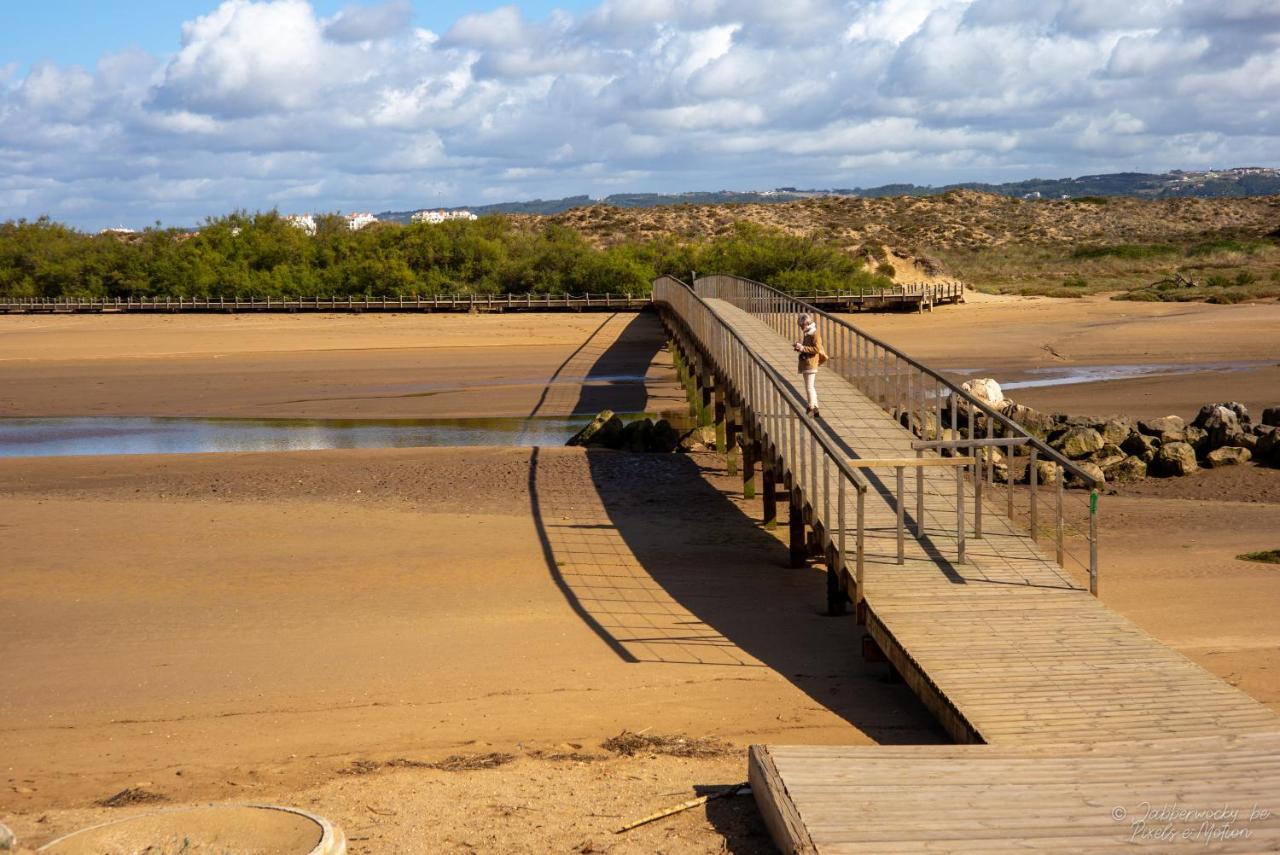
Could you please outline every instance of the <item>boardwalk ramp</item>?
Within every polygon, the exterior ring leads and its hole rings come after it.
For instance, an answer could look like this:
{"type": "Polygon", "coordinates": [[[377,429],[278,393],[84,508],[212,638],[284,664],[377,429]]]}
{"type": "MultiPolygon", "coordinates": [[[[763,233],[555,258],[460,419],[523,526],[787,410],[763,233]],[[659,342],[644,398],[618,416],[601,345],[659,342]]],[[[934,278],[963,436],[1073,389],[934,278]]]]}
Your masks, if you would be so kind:
{"type": "Polygon", "coordinates": [[[828,565],[828,591],[852,601],[871,638],[958,743],[955,747],[753,746],[750,759],[754,793],[775,840],[784,851],[852,852],[1045,850],[1070,852],[1138,846],[1161,852],[1186,844],[1214,851],[1271,851],[1280,844],[1280,716],[1161,643],[1098,601],[1097,493],[1087,474],[1002,414],[969,396],[945,378],[848,324],[758,283],[717,275],[687,286],[670,279],[655,285],[655,297],[688,361],[715,391],[727,436],[741,434],[744,467],[759,466],[784,489],[791,508],[792,545],[828,565]],[[793,348],[795,317],[803,311],[816,317],[831,358],[820,372],[821,420],[804,416],[793,348]]]}

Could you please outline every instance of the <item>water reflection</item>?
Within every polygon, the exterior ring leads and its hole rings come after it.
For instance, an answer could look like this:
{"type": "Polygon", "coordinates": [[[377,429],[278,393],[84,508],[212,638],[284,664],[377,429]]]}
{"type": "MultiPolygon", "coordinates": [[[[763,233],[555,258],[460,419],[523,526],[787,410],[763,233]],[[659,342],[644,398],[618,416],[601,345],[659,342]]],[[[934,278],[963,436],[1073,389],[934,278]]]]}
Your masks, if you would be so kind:
{"type": "MultiPolygon", "coordinates": [[[[276,451],[447,446],[559,446],[590,420],[590,415],[568,417],[427,419],[423,420],[357,420],[98,417],[66,418],[0,418],[0,457],[276,451]]],[[[624,419],[641,418],[645,413],[623,414],[624,419]]]]}

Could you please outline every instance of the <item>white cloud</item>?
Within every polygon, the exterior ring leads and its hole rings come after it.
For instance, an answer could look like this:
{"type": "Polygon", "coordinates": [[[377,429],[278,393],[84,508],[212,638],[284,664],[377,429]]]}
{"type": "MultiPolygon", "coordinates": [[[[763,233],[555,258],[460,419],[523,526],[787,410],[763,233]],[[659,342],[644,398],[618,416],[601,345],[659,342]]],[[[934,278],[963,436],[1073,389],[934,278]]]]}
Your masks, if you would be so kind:
{"type": "Polygon", "coordinates": [[[964,0],[606,0],[576,17],[560,12],[535,21],[514,4],[460,18],[443,36],[410,27],[410,0],[358,3],[325,20],[304,0],[212,0],[208,12],[183,26],[181,48],[171,56],[106,52],[92,69],[43,63],[26,70],[0,62],[0,217],[53,214],[88,226],[164,219],[187,224],[236,207],[403,208],[501,198],[789,184],[848,186],[896,181],[933,182],[1273,162],[1280,138],[1280,7],[1272,0],[964,0]]]}

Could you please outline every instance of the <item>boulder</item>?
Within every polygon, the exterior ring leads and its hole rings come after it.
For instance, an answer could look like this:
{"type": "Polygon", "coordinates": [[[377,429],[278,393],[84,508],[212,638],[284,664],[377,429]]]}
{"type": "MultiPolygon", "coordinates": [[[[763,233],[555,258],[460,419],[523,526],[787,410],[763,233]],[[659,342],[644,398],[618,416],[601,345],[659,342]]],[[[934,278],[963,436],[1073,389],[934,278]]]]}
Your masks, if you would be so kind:
{"type": "Polygon", "coordinates": [[[1132,422],[1127,419],[1113,418],[1107,420],[1097,427],[1105,442],[1120,447],[1130,435],[1135,433],[1136,429],[1132,422]]]}
{"type": "Polygon", "coordinates": [[[1105,471],[1110,467],[1126,459],[1128,455],[1117,446],[1108,442],[1098,451],[1093,454],[1089,459],[1105,471]]]}
{"type": "Polygon", "coordinates": [[[1206,458],[1207,465],[1213,468],[1246,463],[1252,458],[1249,450],[1243,447],[1225,446],[1209,452],[1206,458]]]}
{"type": "Polygon", "coordinates": [[[1192,422],[1193,426],[1209,429],[1207,423],[1220,409],[1229,411],[1241,425],[1248,426],[1251,420],[1249,412],[1246,406],[1238,402],[1231,401],[1214,404],[1207,404],[1200,409],[1192,422]]]}
{"type": "Polygon", "coordinates": [[[1184,441],[1186,424],[1183,419],[1175,415],[1171,415],[1139,422],[1138,427],[1143,434],[1159,438],[1163,443],[1184,441]]]}
{"type": "Polygon", "coordinates": [[[623,430],[621,442],[621,449],[630,452],[642,452],[646,450],[653,427],[652,419],[645,418],[626,423],[623,430]]]}
{"type": "Polygon", "coordinates": [[[1095,464],[1087,461],[1077,461],[1075,465],[1080,471],[1093,480],[1092,484],[1069,472],[1067,478],[1067,483],[1078,486],[1091,487],[1101,487],[1106,483],[1106,477],[1104,471],[1095,464]]]}
{"type": "Polygon", "coordinates": [[[1062,473],[1062,467],[1058,464],[1052,461],[1046,460],[1037,460],[1035,468],[1038,483],[1044,485],[1056,485],[1061,477],[1062,473]]]}
{"type": "Polygon", "coordinates": [[[1245,432],[1240,417],[1239,412],[1228,405],[1224,404],[1202,408],[1196,420],[1206,433],[1208,448],[1213,449],[1233,444],[1234,440],[1245,432]]]}
{"type": "Polygon", "coordinates": [[[1082,459],[1102,449],[1105,444],[1101,435],[1091,427],[1072,427],[1054,440],[1051,444],[1069,458],[1075,460],[1082,459]]]}
{"type": "Polygon", "coordinates": [[[1252,453],[1256,448],[1259,441],[1259,436],[1251,433],[1249,434],[1244,434],[1237,438],[1236,446],[1247,449],[1252,453]]]}
{"type": "Polygon", "coordinates": [[[1188,444],[1184,442],[1169,442],[1162,444],[1153,461],[1151,468],[1155,474],[1163,476],[1183,476],[1195,471],[1198,467],[1194,449],[1188,444]]]}
{"type": "Polygon", "coordinates": [[[660,419],[654,424],[649,437],[648,451],[659,453],[671,453],[679,446],[680,434],[667,419],[660,419]]]}
{"type": "Polygon", "coordinates": [[[994,409],[1000,408],[1006,400],[997,381],[991,378],[979,378],[964,382],[960,387],[971,395],[994,409]]]}
{"type": "Polygon", "coordinates": [[[1111,482],[1125,482],[1141,480],[1148,475],[1148,464],[1137,456],[1131,455],[1118,462],[1104,469],[1107,480],[1111,482]]]}
{"type": "Polygon", "coordinates": [[[611,411],[605,410],[600,413],[586,426],[571,438],[566,444],[571,446],[602,447],[614,449],[622,448],[624,432],[626,426],[620,418],[611,411]]]}
{"type": "Polygon", "coordinates": [[[1252,450],[1254,459],[1274,465],[1280,466],[1280,427],[1272,427],[1267,431],[1257,436],[1255,446],[1252,450]]]}
{"type": "Polygon", "coordinates": [[[1136,456],[1148,463],[1153,459],[1160,445],[1160,441],[1156,438],[1139,433],[1133,433],[1121,445],[1121,449],[1131,455],[1136,456]]]}
{"type": "Polygon", "coordinates": [[[1053,415],[1040,412],[1032,408],[1006,400],[1005,406],[1001,408],[1001,412],[1010,419],[1021,426],[1034,436],[1044,439],[1059,426],[1053,415]]]}
{"type": "Polygon", "coordinates": [[[1185,441],[1195,449],[1197,455],[1202,456],[1210,450],[1209,435],[1204,429],[1193,426],[1188,426],[1185,430],[1185,441]]]}
{"type": "Polygon", "coordinates": [[[699,426],[691,429],[681,436],[678,445],[679,450],[683,452],[689,452],[709,450],[714,450],[716,443],[716,433],[713,426],[699,426]]]}
{"type": "Polygon", "coordinates": [[[1280,406],[1264,408],[1261,418],[1261,424],[1267,426],[1280,426],[1280,406]]]}

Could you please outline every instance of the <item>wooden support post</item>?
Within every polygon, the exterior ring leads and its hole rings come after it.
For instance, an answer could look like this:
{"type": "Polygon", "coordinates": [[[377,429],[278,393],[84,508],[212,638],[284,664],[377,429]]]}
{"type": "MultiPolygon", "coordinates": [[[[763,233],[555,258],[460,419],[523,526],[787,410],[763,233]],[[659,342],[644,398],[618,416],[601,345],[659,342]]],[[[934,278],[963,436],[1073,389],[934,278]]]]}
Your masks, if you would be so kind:
{"type": "Polygon", "coordinates": [[[726,464],[727,474],[733,476],[738,475],[738,437],[740,430],[739,415],[740,411],[738,407],[728,404],[725,409],[725,423],[724,427],[726,464]]]}
{"type": "Polygon", "coordinates": [[[846,614],[848,598],[847,593],[840,578],[836,556],[836,549],[834,545],[827,547],[825,558],[826,569],[827,613],[830,616],[840,616],[846,614]]]}
{"type": "Polygon", "coordinates": [[[721,454],[727,454],[728,450],[727,437],[727,431],[728,403],[725,396],[726,390],[722,384],[716,383],[713,388],[714,404],[714,422],[716,437],[716,451],[721,454]]]}
{"type": "Polygon", "coordinates": [[[762,467],[763,523],[765,528],[771,530],[776,529],[777,523],[777,497],[778,481],[774,463],[770,460],[763,460],[762,467]]]}
{"type": "Polygon", "coordinates": [[[754,499],[756,492],[756,482],[755,471],[759,448],[758,444],[749,440],[742,446],[742,468],[743,490],[744,499],[754,499]]]}
{"type": "Polygon", "coordinates": [[[799,568],[806,566],[808,553],[806,541],[802,502],[797,489],[793,488],[789,492],[789,537],[790,567],[799,568]]]}
{"type": "Polygon", "coordinates": [[[715,382],[709,367],[704,360],[700,360],[698,376],[698,389],[699,393],[697,418],[700,425],[709,425],[712,420],[712,398],[715,382]]]}

